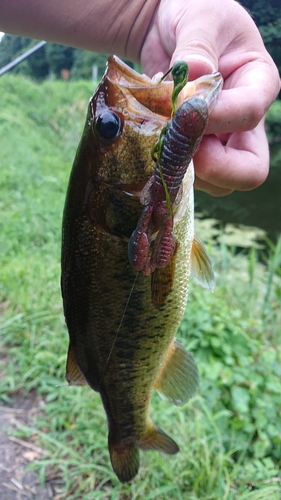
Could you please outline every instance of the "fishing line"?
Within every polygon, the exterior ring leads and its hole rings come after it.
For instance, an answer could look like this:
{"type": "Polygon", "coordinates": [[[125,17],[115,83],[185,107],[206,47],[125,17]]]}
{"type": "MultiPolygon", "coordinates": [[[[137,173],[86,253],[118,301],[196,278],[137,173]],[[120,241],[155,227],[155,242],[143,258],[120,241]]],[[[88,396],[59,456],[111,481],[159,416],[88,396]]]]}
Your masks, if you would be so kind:
{"type": "Polygon", "coordinates": [[[101,383],[103,379],[106,372],[107,367],[112,353],[118,337],[124,318],[130,301],[133,291],[137,281],[137,279],[139,272],[137,272],[135,276],[134,281],[131,288],[122,316],[120,320],[120,322],[116,331],[115,337],[113,342],[107,359],[105,365],[99,384],[99,388],[101,383]]]}

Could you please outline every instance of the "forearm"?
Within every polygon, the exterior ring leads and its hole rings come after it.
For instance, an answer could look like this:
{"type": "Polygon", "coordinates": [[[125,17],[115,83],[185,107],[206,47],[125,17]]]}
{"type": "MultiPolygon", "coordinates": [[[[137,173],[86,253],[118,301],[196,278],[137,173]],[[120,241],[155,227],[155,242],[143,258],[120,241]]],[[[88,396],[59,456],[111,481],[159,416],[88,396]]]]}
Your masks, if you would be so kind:
{"type": "Polygon", "coordinates": [[[0,30],[7,33],[45,40],[84,49],[111,53],[113,52],[119,55],[135,61],[139,60],[140,52],[143,42],[150,25],[158,0],[49,0],[0,0],[0,30]]]}

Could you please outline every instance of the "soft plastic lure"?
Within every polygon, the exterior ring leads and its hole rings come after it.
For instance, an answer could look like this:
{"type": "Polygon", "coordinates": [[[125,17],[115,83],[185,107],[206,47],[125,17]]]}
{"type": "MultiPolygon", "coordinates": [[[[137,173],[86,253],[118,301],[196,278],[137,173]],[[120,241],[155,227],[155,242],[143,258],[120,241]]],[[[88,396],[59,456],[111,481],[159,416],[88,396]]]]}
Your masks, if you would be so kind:
{"type": "Polygon", "coordinates": [[[135,230],[130,237],[128,248],[129,261],[133,268],[148,276],[157,268],[164,268],[171,261],[176,249],[176,240],[173,233],[174,209],[181,201],[181,185],[188,166],[194,155],[199,145],[206,127],[208,118],[208,106],[204,99],[197,97],[191,98],[183,103],[175,112],[177,96],[187,81],[187,64],[179,61],[172,69],[172,73],[174,81],[174,90],[172,96],[172,102],[173,116],[162,129],[159,139],[152,150],[152,156],[156,163],[154,173],[145,186],[139,199],[144,206],[135,230]]]}

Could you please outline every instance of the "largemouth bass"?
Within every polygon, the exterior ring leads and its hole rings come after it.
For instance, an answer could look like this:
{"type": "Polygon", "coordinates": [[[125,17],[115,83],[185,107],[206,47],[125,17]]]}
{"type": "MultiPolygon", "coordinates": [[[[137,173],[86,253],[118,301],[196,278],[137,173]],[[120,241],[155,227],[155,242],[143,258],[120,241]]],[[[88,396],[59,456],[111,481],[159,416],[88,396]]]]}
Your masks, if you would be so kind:
{"type": "MultiPolygon", "coordinates": [[[[128,482],[137,474],[139,467],[139,449],[150,449],[172,454],[179,452],[178,445],[150,420],[149,413],[150,400],[154,389],[173,404],[181,405],[196,393],[199,381],[198,371],[194,359],[175,338],[186,308],[189,279],[192,273],[205,287],[213,288],[213,276],[210,261],[203,246],[194,234],[193,193],[193,163],[189,164],[182,182],[180,202],[175,205],[173,217],[173,233],[176,243],[175,251],[164,267],[152,269],[148,276],[135,270],[128,259],[128,243],[138,224],[143,208],[139,195],[155,171],[151,151],[164,126],[171,117],[173,82],[155,82],[144,75],[140,75],[120,61],[117,57],[110,56],[104,77],[90,101],[84,130],[71,173],[63,217],[62,250],[62,291],[65,316],[70,338],[66,374],[68,382],[73,385],[89,384],[92,389],[99,392],[106,412],[109,430],[108,445],[113,469],[121,482],[128,482]]],[[[210,112],[222,83],[221,75],[213,74],[186,85],[179,96],[179,103],[193,96],[202,98],[210,112]]],[[[152,234],[150,240],[157,238],[157,234],[152,234]]]]}

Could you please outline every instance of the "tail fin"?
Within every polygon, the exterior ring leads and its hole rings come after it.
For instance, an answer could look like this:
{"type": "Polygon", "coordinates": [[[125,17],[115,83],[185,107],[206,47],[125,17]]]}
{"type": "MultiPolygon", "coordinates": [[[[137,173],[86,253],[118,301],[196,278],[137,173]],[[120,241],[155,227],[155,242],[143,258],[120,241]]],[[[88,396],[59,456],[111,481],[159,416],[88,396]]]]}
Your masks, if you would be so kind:
{"type": "Polygon", "coordinates": [[[135,477],[138,472],[139,466],[139,452],[138,447],[134,444],[115,444],[114,445],[109,435],[108,440],[108,444],[110,455],[112,467],[118,478],[122,483],[129,482],[135,477]]]}
{"type": "Polygon", "coordinates": [[[113,439],[109,435],[108,440],[108,444],[112,467],[121,483],[129,482],[135,477],[138,472],[139,466],[139,448],[145,450],[155,450],[170,454],[175,454],[179,451],[179,447],[173,440],[151,421],[146,432],[136,444],[115,444],[113,439]]]}
{"type": "Polygon", "coordinates": [[[163,431],[151,421],[145,434],[138,442],[138,447],[144,450],[150,450],[148,449],[160,451],[169,454],[176,454],[179,450],[177,443],[173,440],[163,431]]]}

